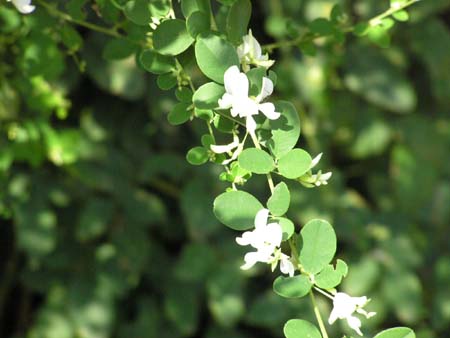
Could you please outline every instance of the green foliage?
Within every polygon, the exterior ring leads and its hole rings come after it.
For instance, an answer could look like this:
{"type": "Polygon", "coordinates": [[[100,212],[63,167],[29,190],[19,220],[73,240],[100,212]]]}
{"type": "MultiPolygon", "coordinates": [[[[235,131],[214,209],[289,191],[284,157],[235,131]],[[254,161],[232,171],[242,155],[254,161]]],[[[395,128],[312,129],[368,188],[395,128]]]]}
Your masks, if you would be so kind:
{"type": "MultiPolygon", "coordinates": [[[[403,9],[410,1],[377,2],[364,0],[352,2],[313,1],[167,0],[31,1],[37,10],[23,16],[11,1],[0,3],[0,213],[3,237],[0,286],[0,336],[56,338],[159,337],[164,338],[279,337],[284,323],[284,333],[287,338],[321,338],[308,294],[314,294],[325,323],[333,302],[316,292],[320,288],[332,298],[335,291],[372,298],[366,309],[378,315],[363,322],[364,336],[382,338],[444,337],[450,329],[449,290],[450,277],[447,235],[450,218],[450,193],[448,152],[450,148],[449,91],[450,31],[444,19],[448,14],[447,0],[423,1],[403,9]],[[223,74],[231,65],[241,65],[236,50],[249,28],[275,65],[267,68],[262,57],[248,62],[249,99],[255,101],[267,76],[274,82],[274,93],[257,104],[273,103],[281,118],[269,120],[260,112],[254,116],[257,128],[254,136],[247,133],[245,117],[217,106],[225,91],[223,74]],[[267,222],[280,224],[283,242],[273,251],[275,262],[258,262],[249,271],[240,271],[245,255],[258,250],[253,246],[238,246],[234,239],[255,228],[255,216],[265,205],[270,213],[267,222]],[[313,180],[330,169],[334,172],[326,187],[305,190],[298,178],[313,180]],[[296,270],[293,278],[280,271],[282,254],[287,255],[296,270]],[[237,139],[226,151],[214,153],[212,145],[226,145],[237,139]],[[322,161],[313,167],[311,155],[323,152],[322,161]],[[414,328],[400,327],[379,332],[393,323],[414,328]]],[[[330,337],[356,334],[336,324],[326,326],[330,337]]]]}
{"type": "Polygon", "coordinates": [[[283,330],[286,338],[306,337],[307,338],[320,338],[322,337],[318,329],[314,325],[307,321],[298,319],[292,319],[286,323],[283,330]]]}
{"type": "Polygon", "coordinates": [[[219,221],[229,227],[236,230],[244,230],[252,228],[254,225],[254,221],[256,213],[263,208],[259,201],[249,193],[242,191],[230,191],[222,194],[217,197],[214,202],[214,212],[219,221]]]}

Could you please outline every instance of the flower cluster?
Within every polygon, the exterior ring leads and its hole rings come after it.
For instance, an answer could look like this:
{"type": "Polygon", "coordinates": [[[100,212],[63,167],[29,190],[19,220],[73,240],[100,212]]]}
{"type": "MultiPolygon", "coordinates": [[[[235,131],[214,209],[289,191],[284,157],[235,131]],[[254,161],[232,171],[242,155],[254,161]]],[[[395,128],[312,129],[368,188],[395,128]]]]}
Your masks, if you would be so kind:
{"type": "Polygon", "coordinates": [[[35,10],[35,6],[31,5],[31,0],[6,0],[9,2],[13,1],[12,2],[13,4],[17,9],[17,10],[23,14],[28,14],[34,11],[35,10]]]}
{"type": "Polygon", "coordinates": [[[261,209],[257,214],[255,220],[255,229],[252,231],[248,231],[243,233],[242,237],[237,237],[236,242],[240,245],[245,246],[250,245],[257,250],[255,251],[247,253],[244,257],[245,264],[241,266],[241,269],[246,270],[251,268],[258,262],[266,263],[271,265],[273,272],[280,260],[280,269],[282,273],[287,274],[292,277],[294,275],[295,269],[290,257],[282,253],[280,247],[282,239],[282,231],[281,226],[277,223],[271,223],[267,224],[269,214],[269,210],[265,209],[261,209]]]}
{"type": "Polygon", "coordinates": [[[333,324],[337,319],[346,319],[349,327],[356,331],[358,335],[363,336],[363,335],[360,329],[362,324],[360,319],[354,316],[354,312],[356,312],[363,315],[367,318],[373,317],[377,313],[373,312],[367,312],[362,308],[371,300],[364,296],[362,297],[352,297],[347,294],[342,292],[337,292],[333,297],[333,309],[329,317],[329,325],[333,324]]]}

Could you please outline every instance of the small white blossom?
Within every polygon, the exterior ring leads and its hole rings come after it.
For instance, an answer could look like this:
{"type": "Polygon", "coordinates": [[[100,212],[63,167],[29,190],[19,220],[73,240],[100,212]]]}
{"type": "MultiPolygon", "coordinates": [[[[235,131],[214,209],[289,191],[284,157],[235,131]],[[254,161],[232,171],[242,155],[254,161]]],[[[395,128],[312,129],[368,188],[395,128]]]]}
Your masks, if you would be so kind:
{"type": "Polygon", "coordinates": [[[244,232],[242,236],[235,239],[238,244],[243,246],[250,245],[258,251],[254,252],[249,252],[244,257],[245,264],[241,266],[241,269],[246,270],[251,268],[258,262],[266,263],[272,265],[272,272],[276,267],[280,260],[280,268],[281,272],[290,276],[294,276],[295,269],[288,255],[283,254],[279,248],[282,240],[282,230],[280,225],[276,223],[267,224],[269,210],[265,209],[261,209],[257,214],[255,218],[255,230],[244,232]]]}
{"type": "Polygon", "coordinates": [[[285,255],[286,254],[281,254],[280,263],[280,271],[285,274],[290,275],[288,276],[293,277],[295,272],[295,268],[289,256],[285,255]]]}
{"type": "Polygon", "coordinates": [[[269,102],[261,103],[265,98],[272,94],[273,90],[273,83],[269,78],[263,77],[261,94],[254,98],[249,96],[249,81],[245,73],[240,72],[238,66],[232,66],[224,73],[224,83],[226,92],[218,102],[219,108],[223,109],[227,109],[231,108],[230,112],[233,117],[237,116],[246,118],[246,127],[249,133],[254,134],[256,127],[256,123],[252,115],[257,115],[260,111],[268,118],[272,120],[278,119],[280,117],[280,113],[276,112],[274,104],[269,102]]]}
{"type": "Polygon", "coordinates": [[[250,63],[256,66],[261,66],[267,68],[267,69],[273,65],[275,61],[269,59],[268,54],[262,55],[262,50],[260,45],[257,40],[253,37],[251,29],[248,34],[243,37],[243,43],[237,47],[237,52],[240,61],[243,67],[243,70],[247,72],[250,68],[249,67],[250,63]]]}
{"type": "Polygon", "coordinates": [[[323,173],[319,170],[316,175],[312,173],[312,169],[318,164],[322,156],[322,153],[321,153],[315,157],[312,161],[308,171],[306,174],[301,177],[300,176],[299,182],[303,185],[311,188],[317,186],[323,185],[327,185],[328,181],[331,177],[333,172],[329,172],[323,173]]]}
{"type": "Polygon", "coordinates": [[[240,143],[238,137],[235,133],[233,136],[233,142],[229,144],[225,145],[210,145],[210,148],[214,153],[219,154],[228,153],[231,157],[228,159],[223,161],[221,164],[226,165],[235,160],[236,160],[240,153],[242,152],[243,148],[244,142],[240,143]],[[231,152],[235,149],[237,149],[233,152],[231,152]]]}
{"type": "MultiPolygon", "coordinates": [[[[35,10],[35,6],[31,5],[31,0],[12,0],[13,5],[17,8],[17,10],[23,14],[28,14],[34,11],[35,10]]],[[[9,2],[11,2],[11,0],[6,0],[9,2]]]]}
{"type": "Polygon", "coordinates": [[[373,317],[376,313],[372,312],[367,313],[363,308],[370,300],[366,297],[352,297],[342,292],[337,292],[333,297],[333,309],[331,313],[328,321],[330,325],[334,323],[337,319],[346,319],[349,326],[351,328],[361,336],[363,335],[360,329],[362,325],[360,319],[353,315],[355,311],[363,315],[367,318],[373,317]]]}

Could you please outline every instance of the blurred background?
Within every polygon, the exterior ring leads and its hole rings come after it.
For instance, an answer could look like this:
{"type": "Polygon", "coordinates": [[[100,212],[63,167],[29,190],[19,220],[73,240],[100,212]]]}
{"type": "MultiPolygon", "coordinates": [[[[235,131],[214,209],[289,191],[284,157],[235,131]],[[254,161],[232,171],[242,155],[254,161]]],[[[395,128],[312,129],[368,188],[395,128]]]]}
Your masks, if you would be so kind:
{"type": "MultiPolygon", "coordinates": [[[[198,119],[181,126],[170,126],[166,116],[176,102],[173,91],[162,91],[156,84],[156,77],[144,71],[136,61],[137,45],[66,22],[60,14],[50,13],[36,0],[37,11],[24,17],[3,0],[0,12],[0,337],[61,338],[283,338],[282,327],[289,318],[302,318],[314,322],[309,299],[286,300],[271,291],[274,277],[264,264],[246,273],[240,270],[245,249],[235,244],[237,233],[218,223],[212,212],[212,200],[227,187],[218,178],[221,168],[211,163],[195,168],[186,162],[185,153],[199,143],[206,124],[198,119]]],[[[334,224],[339,242],[337,257],[349,263],[350,271],[341,289],[355,296],[366,295],[373,300],[366,308],[379,314],[362,325],[368,338],[383,328],[406,325],[416,330],[418,338],[445,338],[450,336],[450,0],[424,0],[410,8],[410,21],[392,27],[391,47],[383,50],[367,39],[348,35],[342,44],[317,39],[316,45],[276,49],[271,55],[279,78],[273,98],[293,101],[301,116],[302,128],[301,144],[313,155],[324,152],[321,169],[334,171],[329,186],[309,190],[296,183],[289,185],[293,201],[288,215],[300,226],[316,216],[334,224]]],[[[339,2],[352,23],[370,18],[390,8],[387,0],[278,0],[254,1],[250,28],[262,44],[288,40],[318,17],[329,17],[332,6],[339,2]]],[[[143,41],[150,28],[129,23],[118,8],[127,1],[115,0],[61,0],[59,9],[73,17],[111,28],[115,23],[124,29],[130,40],[143,41]]],[[[264,201],[269,194],[264,183],[255,176],[248,187],[264,201]]],[[[349,328],[338,322],[328,329],[332,337],[341,337],[349,328]]],[[[329,300],[319,297],[322,314],[326,319],[331,309],[329,300]]],[[[204,80],[195,68],[191,74],[196,85],[204,80]]],[[[221,3],[212,1],[217,10],[221,3]]]]}

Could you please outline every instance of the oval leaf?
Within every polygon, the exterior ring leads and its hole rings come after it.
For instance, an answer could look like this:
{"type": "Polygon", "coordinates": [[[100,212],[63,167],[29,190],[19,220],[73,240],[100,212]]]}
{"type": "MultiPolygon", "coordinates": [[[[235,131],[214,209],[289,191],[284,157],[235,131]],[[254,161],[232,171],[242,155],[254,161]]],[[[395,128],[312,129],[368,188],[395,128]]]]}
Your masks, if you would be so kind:
{"type": "Polygon", "coordinates": [[[208,32],[210,29],[210,19],[209,15],[205,13],[200,11],[196,11],[191,14],[187,19],[186,24],[188,33],[194,38],[196,38],[199,34],[208,32]]]}
{"type": "Polygon", "coordinates": [[[165,56],[157,53],[152,50],[144,50],[140,55],[139,59],[140,63],[145,70],[152,73],[157,74],[163,74],[168,73],[175,69],[175,61],[173,57],[165,56]]]}
{"type": "Polygon", "coordinates": [[[293,234],[295,230],[295,226],[293,222],[287,218],[282,217],[278,217],[277,220],[278,224],[281,226],[282,230],[282,241],[285,241],[289,239],[293,234]]]}
{"type": "Polygon", "coordinates": [[[188,121],[192,115],[188,108],[190,104],[186,103],[180,103],[176,104],[168,115],[168,122],[172,125],[179,125],[184,123],[188,121]]]}
{"type": "Polygon", "coordinates": [[[270,155],[264,151],[260,149],[254,148],[248,148],[243,151],[238,158],[239,164],[241,167],[251,172],[258,174],[266,174],[272,171],[275,167],[274,161],[270,155]]]}
{"type": "Polygon", "coordinates": [[[183,52],[193,43],[194,39],[187,33],[186,25],[184,21],[179,19],[174,19],[170,20],[167,20],[163,22],[158,26],[153,35],[153,41],[155,50],[164,55],[177,55],[183,52]]]}
{"type": "Polygon", "coordinates": [[[224,87],[213,82],[211,82],[203,85],[194,93],[193,97],[193,101],[196,108],[201,109],[213,109],[218,107],[218,101],[223,95],[225,91],[224,87]]]}
{"type": "Polygon", "coordinates": [[[305,270],[310,273],[314,274],[318,273],[326,267],[330,263],[334,256],[336,251],[336,236],[333,228],[327,221],[317,219],[309,222],[304,226],[301,232],[302,241],[303,245],[300,251],[299,259],[305,270]]]}
{"type": "Polygon", "coordinates": [[[290,203],[290,194],[289,190],[287,186],[283,181],[276,186],[272,195],[267,202],[267,206],[271,213],[275,216],[280,216],[284,215],[287,211],[289,207],[290,203]]]}
{"type": "Polygon", "coordinates": [[[273,288],[274,292],[283,297],[288,298],[299,298],[303,297],[308,294],[311,289],[312,284],[308,277],[304,275],[300,275],[292,277],[286,277],[280,276],[275,280],[273,284],[273,288]]]}
{"type": "Polygon", "coordinates": [[[320,333],[316,326],[309,322],[304,320],[296,319],[290,319],[285,325],[283,331],[286,338],[322,338],[320,333]]]}
{"type": "Polygon", "coordinates": [[[217,219],[225,225],[236,230],[246,230],[254,227],[254,220],[256,215],[259,210],[263,209],[263,207],[259,201],[255,197],[248,193],[243,191],[229,191],[231,192],[226,192],[218,196],[215,200],[213,209],[217,219]]]}
{"type": "Polygon", "coordinates": [[[416,336],[414,332],[410,328],[404,327],[396,327],[398,328],[393,328],[386,330],[383,331],[377,334],[374,338],[415,338],[416,336]]]}
{"type": "Polygon", "coordinates": [[[310,155],[305,151],[301,149],[293,149],[288,153],[281,158],[278,162],[278,169],[280,174],[285,177],[290,179],[294,179],[299,177],[306,173],[309,169],[312,163],[312,159],[310,155]]]}
{"type": "Polygon", "coordinates": [[[186,158],[189,163],[193,165],[199,165],[203,164],[207,162],[209,158],[208,152],[206,148],[198,146],[189,150],[187,154],[186,158]]]}
{"type": "Polygon", "coordinates": [[[295,147],[300,135],[300,120],[297,112],[292,103],[285,101],[280,101],[275,104],[276,111],[281,113],[281,116],[276,120],[269,120],[270,128],[273,137],[267,143],[268,147],[273,154],[278,158],[282,157],[295,147]]]}
{"type": "Polygon", "coordinates": [[[199,68],[209,78],[219,83],[223,84],[223,75],[228,68],[235,65],[239,66],[239,59],[235,48],[227,41],[215,35],[207,35],[201,34],[195,46],[195,54],[199,68]]]}
{"type": "Polygon", "coordinates": [[[229,39],[234,43],[240,43],[243,35],[247,34],[247,28],[250,20],[252,7],[250,0],[237,0],[231,7],[228,14],[226,28],[229,39]]]}

